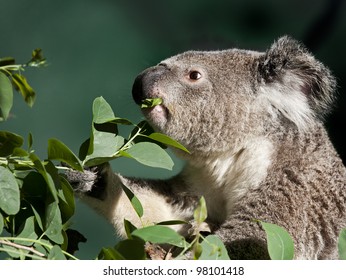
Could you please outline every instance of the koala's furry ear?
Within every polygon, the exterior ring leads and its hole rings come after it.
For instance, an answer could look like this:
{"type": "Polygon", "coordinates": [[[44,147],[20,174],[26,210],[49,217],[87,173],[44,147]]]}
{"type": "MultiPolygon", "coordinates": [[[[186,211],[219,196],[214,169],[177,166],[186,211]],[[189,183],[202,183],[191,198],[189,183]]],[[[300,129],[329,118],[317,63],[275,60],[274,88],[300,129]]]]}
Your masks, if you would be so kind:
{"type": "Polygon", "coordinates": [[[277,88],[279,83],[283,95],[299,92],[307,102],[314,115],[319,116],[327,112],[334,99],[334,91],[336,87],[336,81],[328,68],[314,58],[312,54],[301,44],[297,41],[287,36],[280,38],[275,42],[272,45],[260,59],[258,66],[258,80],[260,84],[269,87],[273,86],[277,88]]]}

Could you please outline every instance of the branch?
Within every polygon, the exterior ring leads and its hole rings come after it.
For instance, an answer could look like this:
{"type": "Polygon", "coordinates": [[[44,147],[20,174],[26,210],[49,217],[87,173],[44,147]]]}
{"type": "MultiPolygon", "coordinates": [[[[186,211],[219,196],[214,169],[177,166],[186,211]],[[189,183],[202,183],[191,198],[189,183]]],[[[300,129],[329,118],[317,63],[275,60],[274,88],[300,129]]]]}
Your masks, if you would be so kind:
{"type": "Polygon", "coordinates": [[[34,254],[39,256],[40,257],[45,257],[45,254],[42,253],[36,250],[31,247],[29,247],[4,240],[0,240],[0,244],[1,244],[13,247],[18,249],[22,249],[30,252],[34,254]]]}

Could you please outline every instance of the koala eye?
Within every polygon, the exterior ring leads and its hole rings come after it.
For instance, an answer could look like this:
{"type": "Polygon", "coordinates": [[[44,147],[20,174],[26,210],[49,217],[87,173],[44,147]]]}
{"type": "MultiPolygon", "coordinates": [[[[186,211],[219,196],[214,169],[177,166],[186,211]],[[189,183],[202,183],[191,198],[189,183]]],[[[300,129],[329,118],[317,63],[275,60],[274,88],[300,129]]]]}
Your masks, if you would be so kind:
{"type": "Polygon", "coordinates": [[[189,79],[191,80],[195,80],[193,81],[198,80],[202,77],[202,74],[200,72],[196,71],[191,71],[189,74],[189,79]]]}

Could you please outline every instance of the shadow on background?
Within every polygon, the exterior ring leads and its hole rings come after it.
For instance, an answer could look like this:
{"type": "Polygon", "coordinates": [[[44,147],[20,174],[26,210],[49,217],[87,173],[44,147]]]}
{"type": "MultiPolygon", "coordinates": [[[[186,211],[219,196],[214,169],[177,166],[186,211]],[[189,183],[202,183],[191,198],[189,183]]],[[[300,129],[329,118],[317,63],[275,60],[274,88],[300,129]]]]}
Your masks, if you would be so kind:
{"type": "MultiPolygon", "coordinates": [[[[131,98],[132,81],[139,72],[165,58],[189,49],[207,50],[212,49],[239,48],[264,50],[279,36],[286,34],[304,42],[324,64],[330,67],[339,80],[339,98],[335,110],[326,120],[331,139],[346,162],[345,136],[342,132],[346,127],[345,59],[346,39],[346,6],[343,0],[293,0],[277,1],[271,0],[195,1],[166,1],[154,0],[150,1],[78,0],[73,1],[63,0],[59,1],[33,0],[0,1],[0,57],[13,56],[20,62],[26,62],[34,48],[42,48],[50,66],[44,69],[28,70],[25,74],[38,94],[35,106],[31,110],[25,105],[20,96],[16,95],[10,120],[0,124],[2,130],[8,130],[26,136],[30,131],[34,136],[34,148],[43,159],[46,155],[47,140],[52,137],[60,139],[77,153],[80,144],[89,136],[91,117],[91,107],[93,99],[101,95],[111,104],[117,115],[138,122],[143,118],[131,98]]],[[[116,238],[112,227],[86,206],[79,203],[73,226],[87,237],[88,242],[81,245],[77,256],[83,259],[95,258],[101,247],[114,245],[116,238]]],[[[143,167],[129,160],[121,159],[113,162],[114,170],[128,176],[166,178],[178,172],[183,164],[177,158],[174,173],[143,167]]]]}

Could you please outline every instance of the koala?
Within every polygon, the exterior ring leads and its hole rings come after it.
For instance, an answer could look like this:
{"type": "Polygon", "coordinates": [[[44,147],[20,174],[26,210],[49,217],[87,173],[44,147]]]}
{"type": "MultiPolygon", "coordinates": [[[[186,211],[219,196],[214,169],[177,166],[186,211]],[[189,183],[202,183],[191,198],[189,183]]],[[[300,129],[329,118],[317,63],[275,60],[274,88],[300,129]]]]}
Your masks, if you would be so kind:
{"type": "MultiPolygon", "coordinates": [[[[201,196],[205,198],[208,211],[208,220],[212,233],[217,235],[223,240],[231,259],[268,259],[266,235],[257,220],[276,224],[286,229],[294,240],[295,259],[338,259],[337,243],[340,230],[346,227],[346,169],[328,137],[322,120],[333,105],[336,81],[329,69],[320,62],[301,44],[287,35],[276,40],[266,52],[232,49],[220,51],[189,51],[164,60],[157,65],[143,71],[134,81],[132,92],[134,101],[139,105],[146,98],[162,98],[162,104],[141,111],[155,131],[163,133],[182,143],[191,152],[174,151],[187,162],[181,173],[168,180],[148,180],[124,177],[113,172],[109,164],[104,164],[81,173],[69,171],[66,175],[81,199],[107,218],[121,236],[125,236],[123,224],[124,217],[139,227],[140,222],[121,187],[123,183],[138,196],[144,207],[144,223],[149,224],[167,220],[191,220],[198,201],[201,196]]],[[[187,235],[186,227],[175,224],[175,229],[187,235]]]]}

